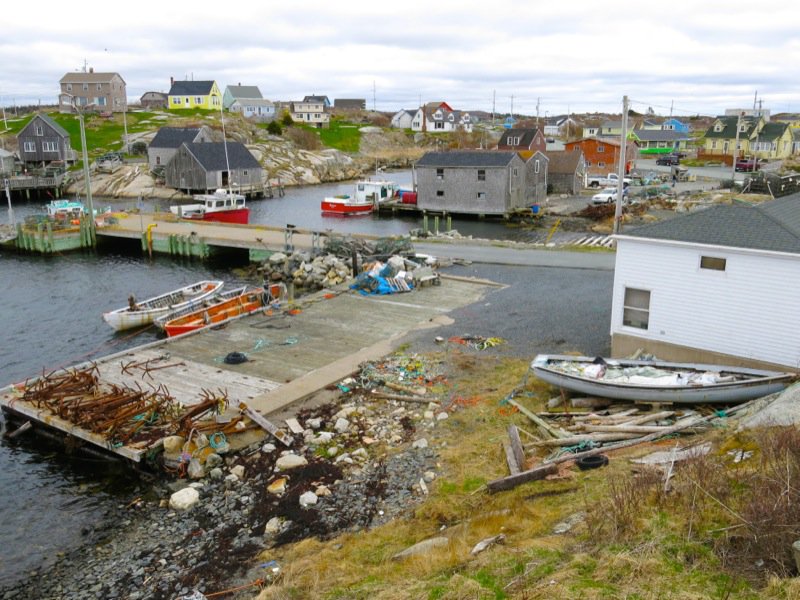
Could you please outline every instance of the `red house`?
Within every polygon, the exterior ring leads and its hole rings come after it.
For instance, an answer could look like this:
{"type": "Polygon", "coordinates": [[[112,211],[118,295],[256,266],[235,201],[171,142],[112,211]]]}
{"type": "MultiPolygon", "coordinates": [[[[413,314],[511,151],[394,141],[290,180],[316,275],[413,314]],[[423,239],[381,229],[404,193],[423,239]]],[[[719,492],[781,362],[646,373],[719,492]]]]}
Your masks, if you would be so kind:
{"type": "Polygon", "coordinates": [[[504,131],[498,143],[497,149],[503,151],[520,151],[527,150],[544,152],[546,145],[545,136],[538,128],[534,129],[529,129],[515,128],[504,131]]]}
{"type": "MultiPolygon", "coordinates": [[[[565,151],[580,149],[584,155],[588,175],[601,175],[617,171],[620,154],[620,139],[602,138],[584,138],[565,144],[565,151]]],[[[637,152],[637,148],[634,142],[627,141],[625,152],[625,172],[629,173],[633,167],[637,152]]]]}

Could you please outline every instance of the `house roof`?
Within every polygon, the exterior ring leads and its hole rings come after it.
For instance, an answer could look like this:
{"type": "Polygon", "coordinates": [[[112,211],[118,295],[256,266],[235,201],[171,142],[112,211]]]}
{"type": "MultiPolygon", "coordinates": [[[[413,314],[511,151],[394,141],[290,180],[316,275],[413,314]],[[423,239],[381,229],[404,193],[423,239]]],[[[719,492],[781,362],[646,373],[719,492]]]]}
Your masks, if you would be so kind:
{"type": "Polygon", "coordinates": [[[187,149],[197,160],[206,171],[221,171],[231,169],[238,169],[261,168],[261,166],[244,144],[237,142],[214,142],[210,143],[184,143],[187,149]],[[226,158],[226,144],[227,146],[227,161],[226,158]]]}
{"type": "Polygon", "coordinates": [[[534,128],[513,128],[504,131],[497,145],[509,145],[509,138],[516,137],[520,137],[520,143],[514,146],[523,146],[528,147],[533,141],[538,130],[534,128]]]}
{"type": "Polygon", "coordinates": [[[321,102],[328,105],[331,103],[326,95],[308,95],[303,98],[303,102],[321,102]]]}
{"type": "Polygon", "coordinates": [[[505,167],[512,161],[516,154],[515,152],[495,151],[455,151],[451,152],[429,152],[416,162],[416,167],[461,167],[465,168],[476,167],[505,167]]]}
{"type": "Polygon", "coordinates": [[[234,99],[261,99],[263,98],[262,94],[257,86],[245,86],[239,85],[233,86],[229,85],[226,89],[234,99]]]}
{"type": "Polygon", "coordinates": [[[200,128],[191,128],[161,127],[150,143],[150,147],[157,148],[178,148],[184,143],[192,143],[200,132],[200,128]]]}
{"type": "Polygon", "coordinates": [[[143,93],[141,97],[142,98],[148,97],[157,98],[163,98],[165,101],[167,98],[167,94],[163,92],[157,91],[148,91],[144,93],[143,93]]]}
{"type": "Polygon", "coordinates": [[[613,129],[621,129],[622,125],[622,120],[606,120],[600,125],[604,129],[610,128],[613,129]]]}
{"type": "Polygon", "coordinates": [[[115,76],[122,79],[118,73],[114,72],[85,72],[80,71],[76,72],[70,72],[66,74],[60,79],[59,83],[106,83],[112,80],[115,76]]]}
{"type": "Polygon", "coordinates": [[[687,242],[691,243],[800,254],[800,194],[793,194],[779,199],[759,204],[752,204],[739,202],[729,205],[719,205],[682,216],[632,229],[621,237],[687,242]]]}
{"type": "Polygon", "coordinates": [[[756,134],[751,134],[756,136],[762,141],[776,140],[781,138],[789,127],[789,123],[773,122],[767,122],[761,130],[756,134]]]}
{"type": "MultiPolygon", "coordinates": [[[[737,123],[739,118],[738,116],[718,116],[705,132],[704,137],[709,138],[728,139],[732,139],[736,138],[737,123]],[[721,122],[723,126],[720,132],[715,131],[715,126],[717,121],[721,122]]],[[[747,116],[741,118],[742,123],[746,125],[746,131],[739,134],[746,136],[750,131],[756,122],[755,118],[747,116]]]]}
{"type": "Polygon", "coordinates": [[[215,83],[214,81],[191,81],[185,80],[183,81],[174,81],[169,92],[169,96],[182,95],[188,95],[186,96],[199,95],[201,96],[210,94],[215,83]]]}
{"type": "Polygon", "coordinates": [[[671,142],[691,139],[686,134],[679,131],[673,130],[649,129],[635,129],[632,133],[636,138],[642,141],[652,141],[656,142],[661,141],[666,141],[671,142]]]}
{"type": "Polygon", "coordinates": [[[38,113],[18,132],[18,137],[32,125],[37,118],[43,121],[62,137],[69,138],[69,133],[60,125],[49,116],[43,113],[38,113]]]}
{"type": "Polygon", "coordinates": [[[577,171],[579,166],[583,163],[584,159],[582,151],[547,151],[546,155],[549,159],[548,168],[548,173],[553,174],[573,174],[577,171]]]}

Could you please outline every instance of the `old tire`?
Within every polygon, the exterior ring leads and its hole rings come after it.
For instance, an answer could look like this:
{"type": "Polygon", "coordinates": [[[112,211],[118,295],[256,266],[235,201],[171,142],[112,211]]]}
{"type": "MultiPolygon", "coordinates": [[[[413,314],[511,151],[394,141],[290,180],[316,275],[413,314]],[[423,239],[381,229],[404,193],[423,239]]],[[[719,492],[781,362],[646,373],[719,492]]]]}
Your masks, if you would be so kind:
{"type": "Polygon", "coordinates": [[[587,470],[599,468],[608,464],[609,460],[606,455],[599,454],[599,455],[584,457],[580,458],[575,461],[579,469],[583,470],[587,470]]]}

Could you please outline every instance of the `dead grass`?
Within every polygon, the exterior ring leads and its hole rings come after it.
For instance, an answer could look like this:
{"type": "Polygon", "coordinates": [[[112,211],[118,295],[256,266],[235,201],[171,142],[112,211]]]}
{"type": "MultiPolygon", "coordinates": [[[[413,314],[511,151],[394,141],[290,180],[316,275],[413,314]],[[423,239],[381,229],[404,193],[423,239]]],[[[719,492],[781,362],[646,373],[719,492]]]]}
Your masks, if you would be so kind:
{"type": "MultiPolygon", "coordinates": [[[[309,539],[265,552],[262,560],[278,560],[283,577],[259,596],[261,600],[309,598],[385,600],[487,598],[533,599],[654,598],[709,599],[799,598],[800,586],[795,580],[770,577],[770,573],[791,574],[785,540],[799,537],[800,508],[800,433],[794,430],[770,435],[727,438],[724,431],[709,434],[719,452],[681,465],[666,492],[661,472],[630,466],[626,457],[647,453],[643,447],[613,454],[609,467],[587,472],[571,472],[567,478],[524,485],[492,496],[481,488],[486,481],[507,474],[501,443],[510,422],[528,428],[527,420],[501,401],[526,378],[527,361],[494,357],[489,353],[462,351],[435,356],[447,365],[447,397],[454,401],[450,418],[438,424],[429,441],[439,454],[440,467],[427,499],[412,509],[408,517],[368,531],[345,534],[325,542],[309,539]],[[436,536],[447,536],[450,545],[423,556],[395,562],[390,557],[415,543],[436,536]],[[553,525],[585,510],[588,518],[566,535],[552,535],[553,525]],[[504,533],[507,541],[472,557],[469,552],[478,540],[504,533]],[[750,460],[734,465],[727,451],[744,448],[758,450],[750,460]],[[744,565],[753,565],[761,556],[773,568],[760,570],[760,578],[745,577],[744,565]]],[[[531,377],[516,398],[537,411],[554,391],[531,377]]]]}

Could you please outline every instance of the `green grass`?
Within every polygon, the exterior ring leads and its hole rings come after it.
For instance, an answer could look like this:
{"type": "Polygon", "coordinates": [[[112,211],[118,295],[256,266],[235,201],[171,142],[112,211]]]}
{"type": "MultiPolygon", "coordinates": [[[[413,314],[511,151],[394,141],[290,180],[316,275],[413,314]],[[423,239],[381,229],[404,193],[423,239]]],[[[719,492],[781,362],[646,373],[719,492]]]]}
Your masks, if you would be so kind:
{"type": "Polygon", "coordinates": [[[359,151],[361,134],[359,130],[359,125],[342,120],[334,117],[330,122],[330,127],[321,129],[308,128],[311,130],[318,133],[322,142],[326,147],[335,149],[349,153],[356,153],[359,151]]]}

